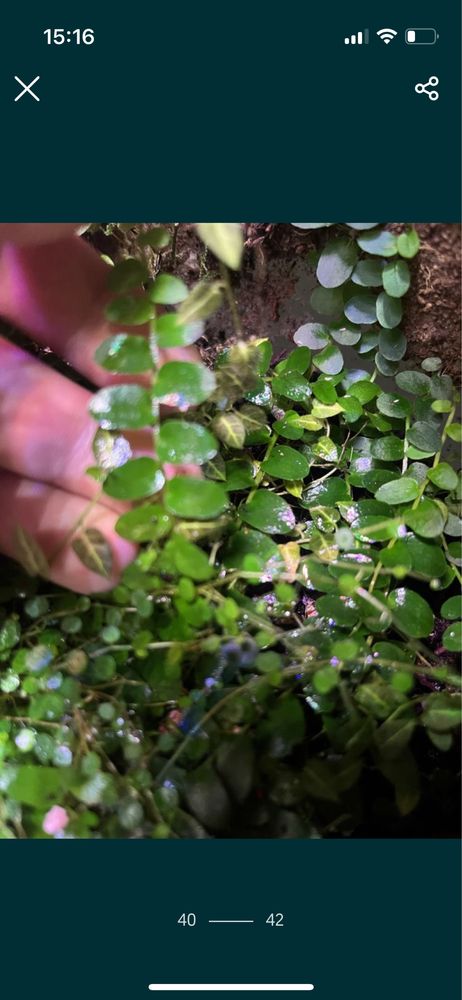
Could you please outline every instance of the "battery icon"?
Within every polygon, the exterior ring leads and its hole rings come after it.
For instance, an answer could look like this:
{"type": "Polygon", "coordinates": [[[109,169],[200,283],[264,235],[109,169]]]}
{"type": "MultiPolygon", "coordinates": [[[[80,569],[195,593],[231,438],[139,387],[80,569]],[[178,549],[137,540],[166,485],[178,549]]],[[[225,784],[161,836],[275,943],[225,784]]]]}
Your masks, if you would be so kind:
{"type": "Polygon", "coordinates": [[[435,28],[418,28],[416,29],[406,29],[405,34],[405,38],[406,44],[413,45],[431,45],[435,44],[439,36],[435,28]]]}

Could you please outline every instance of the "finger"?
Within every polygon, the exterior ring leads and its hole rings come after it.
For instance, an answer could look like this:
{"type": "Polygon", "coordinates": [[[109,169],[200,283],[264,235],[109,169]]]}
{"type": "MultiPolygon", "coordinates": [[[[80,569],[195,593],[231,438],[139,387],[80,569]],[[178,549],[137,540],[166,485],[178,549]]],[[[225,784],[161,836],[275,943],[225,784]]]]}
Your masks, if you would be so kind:
{"type": "MultiPolygon", "coordinates": [[[[101,487],[85,470],[95,463],[92,444],[97,425],[88,412],[91,395],[88,391],[42,363],[11,343],[0,338],[0,467],[16,474],[48,483],[72,493],[92,499],[101,487]]],[[[147,429],[127,434],[134,456],[153,455],[153,430],[147,429]]],[[[174,472],[198,474],[196,466],[165,466],[167,478],[174,472]]],[[[105,495],[100,502],[116,510],[126,509],[123,505],[105,495]]]]}
{"type": "MultiPolygon", "coordinates": [[[[110,297],[107,288],[108,267],[101,258],[85,241],[75,237],[44,246],[19,247],[7,243],[0,252],[0,313],[14,325],[32,334],[38,342],[52,348],[58,354],[68,360],[75,369],[100,386],[117,383],[121,378],[105,371],[94,361],[94,354],[100,343],[118,329],[104,319],[104,307],[110,297]]],[[[187,360],[198,359],[194,348],[177,348],[173,356],[187,360]]],[[[136,333],[147,333],[147,327],[135,327],[136,333]]],[[[170,351],[164,353],[163,360],[173,355],[170,351]]],[[[134,381],[124,376],[123,381],[134,381]]]]}
{"type": "MultiPolygon", "coordinates": [[[[95,463],[91,444],[98,426],[87,411],[92,394],[7,341],[0,339],[0,467],[20,475],[48,483],[83,497],[93,498],[100,487],[84,470],[95,463]]],[[[152,431],[139,431],[132,439],[136,454],[152,454],[152,431]]],[[[117,510],[121,506],[107,497],[103,502],[117,510]]]]}
{"type": "Polygon", "coordinates": [[[11,242],[21,245],[42,244],[62,239],[72,235],[79,229],[79,224],[73,223],[4,223],[0,225],[0,243],[11,242]]]}
{"type": "MultiPolygon", "coordinates": [[[[16,527],[20,526],[36,539],[46,556],[50,557],[67,538],[68,534],[86,507],[86,500],[50,486],[0,471],[0,550],[12,558],[18,558],[14,540],[16,527]]],[[[50,569],[50,580],[79,593],[90,593],[108,590],[116,585],[122,569],[133,560],[136,550],[134,546],[117,535],[115,528],[117,514],[98,504],[89,514],[84,526],[98,528],[106,539],[112,553],[113,569],[108,579],[87,569],[80,561],[70,545],[66,545],[53,562],[50,569]]]]}

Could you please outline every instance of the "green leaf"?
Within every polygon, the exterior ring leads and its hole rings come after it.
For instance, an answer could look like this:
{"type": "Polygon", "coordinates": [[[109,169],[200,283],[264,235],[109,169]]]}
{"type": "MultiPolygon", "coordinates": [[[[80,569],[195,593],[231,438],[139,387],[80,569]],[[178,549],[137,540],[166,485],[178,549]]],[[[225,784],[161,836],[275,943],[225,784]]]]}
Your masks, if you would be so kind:
{"type": "Polygon", "coordinates": [[[206,245],[215,255],[218,259],[228,267],[234,270],[238,270],[240,266],[243,250],[243,239],[242,228],[239,223],[234,222],[230,223],[198,223],[197,230],[200,237],[206,245]]]}
{"type": "Polygon", "coordinates": [[[330,375],[335,375],[341,372],[343,368],[343,356],[339,348],[332,344],[330,344],[313,357],[313,362],[316,367],[325,374],[330,375]]]}
{"type": "Polygon", "coordinates": [[[21,627],[16,617],[10,617],[3,622],[0,628],[0,652],[13,648],[19,641],[21,637],[21,627]]]}
{"type": "Polygon", "coordinates": [[[399,254],[403,257],[410,259],[416,255],[420,247],[420,242],[419,237],[415,229],[413,228],[399,235],[397,241],[397,249],[399,254]]]}
{"type": "Polygon", "coordinates": [[[255,529],[272,534],[286,534],[293,530],[295,523],[295,516],[289,504],[282,498],[267,490],[261,489],[256,491],[251,499],[240,507],[241,519],[255,529]]]}
{"type": "Polygon", "coordinates": [[[314,798],[329,802],[338,802],[338,795],[336,787],[336,776],[328,761],[316,757],[312,757],[303,768],[303,782],[307,795],[314,798]]]}
{"type": "Polygon", "coordinates": [[[174,565],[177,573],[198,582],[202,582],[209,579],[213,576],[215,571],[209,563],[206,553],[195,544],[177,535],[168,541],[166,550],[174,565]]]}
{"type": "Polygon", "coordinates": [[[382,284],[383,261],[371,259],[366,259],[358,262],[351,276],[351,280],[356,284],[365,287],[376,287],[382,284]]]}
{"type": "Polygon", "coordinates": [[[156,341],[157,346],[162,349],[170,348],[180,346],[188,346],[198,340],[203,335],[204,325],[202,321],[197,321],[185,324],[180,322],[177,312],[169,312],[157,317],[152,322],[151,329],[156,341]]]}
{"type": "Polygon", "coordinates": [[[387,482],[380,486],[375,494],[376,500],[392,505],[406,503],[415,499],[419,493],[419,486],[417,482],[410,478],[403,477],[403,478],[387,482]]]}
{"type": "Polygon", "coordinates": [[[377,330],[373,329],[370,329],[362,334],[361,339],[357,347],[358,354],[370,354],[377,347],[379,339],[379,334],[377,330]]]}
{"type": "Polygon", "coordinates": [[[388,469],[378,468],[374,468],[365,472],[361,475],[357,473],[350,473],[349,480],[351,485],[363,487],[370,492],[375,494],[378,489],[383,485],[399,478],[399,474],[388,469]]]}
{"type": "Polygon", "coordinates": [[[28,764],[15,769],[14,777],[8,788],[8,795],[15,801],[37,808],[45,808],[48,804],[56,801],[70,786],[75,778],[75,774],[67,769],[28,764]]]}
{"type": "Polygon", "coordinates": [[[444,400],[436,399],[431,403],[431,408],[434,412],[439,414],[444,413],[449,413],[452,408],[452,404],[450,400],[444,400]]]}
{"type": "Polygon", "coordinates": [[[312,357],[311,350],[307,347],[301,346],[292,350],[286,358],[276,366],[276,370],[277,374],[285,374],[297,372],[303,375],[310,366],[312,357]]]}
{"type": "Polygon", "coordinates": [[[325,436],[319,438],[310,446],[314,456],[321,459],[322,462],[333,463],[337,463],[339,453],[338,448],[334,441],[329,437],[325,436]]]}
{"type": "Polygon", "coordinates": [[[437,503],[427,498],[422,498],[415,509],[406,511],[404,515],[405,523],[417,534],[427,538],[432,538],[438,536],[443,531],[445,520],[442,510],[437,503]]]}
{"type": "Polygon", "coordinates": [[[392,233],[383,229],[376,229],[362,234],[357,239],[358,246],[363,250],[371,254],[376,254],[383,257],[392,257],[397,251],[397,243],[396,236],[392,233]]]}
{"type": "Polygon", "coordinates": [[[246,428],[244,422],[238,414],[231,412],[226,412],[220,414],[214,418],[212,425],[215,433],[220,440],[229,448],[242,449],[246,438],[246,428]]]}
{"type": "Polygon", "coordinates": [[[103,429],[138,429],[148,426],[152,421],[152,404],[149,391],[137,385],[122,385],[108,387],[100,390],[94,395],[90,403],[89,410],[94,419],[98,421],[103,429]]]}
{"type": "MultiPolygon", "coordinates": [[[[253,342],[255,349],[255,359],[257,372],[261,375],[265,374],[269,367],[273,352],[273,348],[271,342],[267,337],[253,342]]],[[[298,366],[295,362],[294,367],[289,369],[303,371],[306,369],[298,366]]],[[[297,351],[292,351],[287,360],[286,358],[286,365],[291,357],[293,358],[297,351]]],[[[309,363],[309,358],[308,360],[305,367],[308,367],[309,363]]],[[[309,351],[305,353],[309,355],[309,351]]]]}
{"type": "Polygon", "coordinates": [[[111,549],[105,537],[99,529],[90,527],[81,531],[77,538],[72,541],[72,547],[76,555],[86,568],[97,574],[107,578],[111,575],[113,562],[111,549]]]}
{"type": "Polygon", "coordinates": [[[137,500],[159,492],[163,487],[165,480],[163,473],[158,462],[148,456],[131,459],[123,465],[110,472],[104,484],[104,490],[106,494],[114,498],[124,500],[137,500]]]}
{"type": "Polygon", "coordinates": [[[121,294],[128,292],[144,284],[149,278],[149,273],[145,264],[139,260],[134,258],[128,257],[115,264],[108,272],[108,288],[112,291],[121,294]]]}
{"type": "Polygon", "coordinates": [[[343,296],[340,288],[325,288],[321,286],[317,286],[310,295],[310,304],[313,310],[325,316],[338,316],[343,310],[343,296]]]}
{"type": "Polygon", "coordinates": [[[363,415],[363,409],[358,399],[351,395],[347,394],[339,399],[340,404],[344,413],[345,419],[348,423],[354,423],[363,415]]]}
{"type": "Polygon", "coordinates": [[[412,559],[410,550],[403,540],[397,540],[392,548],[384,548],[380,555],[380,560],[386,568],[402,567],[407,573],[412,567],[412,559]]]}
{"type": "Polygon", "coordinates": [[[431,381],[429,377],[423,373],[418,371],[405,371],[396,374],[396,382],[399,387],[415,396],[422,397],[429,396],[431,389],[431,381]]]}
{"type": "Polygon", "coordinates": [[[376,304],[376,311],[377,319],[381,326],[388,329],[394,328],[398,326],[402,317],[402,306],[400,300],[390,296],[385,292],[381,292],[378,297],[376,304]]]}
{"type": "Polygon", "coordinates": [[[329,594],[319,598],[316,602],[316,607],[319,614],[329,619],[332,619],[332,627],[338,626],[351,628],[355,625],[359,617],[358,607],[349,599],[343,599],[338,596],[329,594]]]}
{"type": "Polygon", "coordinates": [[[432,375],[430,380],[431,394],[434,399],[449,400],[453,401],[454,391],[454,386],[451,377],[445,374],[437,373],[432,375]]]}
{"type": "Polygon", "coordinates": [[[441,439],[439,431],[431,424],[424,421],[418,421],[411,426],[407,432],[407,439],[412,445],[428,455],[435,454],[440,448],[441,439]]]}
{"type": "Polygon", "coordinates": [[[428,479],[440,489],[452,491],[458,486],[458,476],[454,469],[446,462],[440,462],[433,468],[428,471],[428,479]]]}
{"type": "Polygon", "coordinates": [[[376,297],[370,293],[364,292],[359,292],[349,299],[346,304],[344,311],[347,318],[353,323],[360,325],[369,325],[377,322],[376,303],[376,297]]]}
{"type": "Polygon", "coordinates": [[[143,336],[121,333],[108,338],[100,344],[95,353],[95,361],[107,370],[121,374],[134,374],[150,370],[152,366],[152,360],[148,340],[143,336]]]}
{"type": "Polygon", "coordinates": [[[226,545],[223,561],[224,565],[228,568],[261,574],[266,580],[276,576],[284,569],[283,559],[276,544],[269,536],[258,531],[250,530],[244,526],[237,532],[231,536],[226,545]]]}
{"type": "Polygon", "coordinates": [[[416,718],[392,717],[385,720],[376,730],[374,740],[381,757],[385,760],[391,760],[401,757],[403,750],[408,745],[416,727],[416,718]]]}
{"type": "Polygon", "coordinates": [[[386,264],[383,271],[383,285],[386,293],[390,296],[399,298],[406,294],[410,285],[410,275],[409,268],[405,261],[401,260],[393,260],[386,264]]]}
{"type": "Polygon", "coordinates": [[[279,759],[285,757],[292,751],[293,747],[302,742],[305,736],[305,719],[302,706],[295,696],[290,695],[283,700],[280,700],[276,706],[269,711],[267,718],[259,725],[258,736],[265,741],[267,755],[279,759]]]}
{"type": "Polygon", "coordinates": [[[161,273],[156,278],[149,292],[149,297],[151,302],[164,305],[175,305],[183,302],[188,296],[188,289],[184,282],[180,279],[172,275],[161,273]]]}
{"type": "Polygon", "coordinates": [[[157,457],[161,463],[186,464],[202,464],[213,458],[218,450],[218,444],[213,435],[202,425],[178,419],[164,421],[161,425],[156,442],[157,457]]]}
{"type": "MultiPolygon", "coordinates": [[[[275,395],[280,395],[298,402],[304,402],[310,398],[312,391],[306,378],[301,374],[297,372],[285,372],[274,377],[272,383],[272,390],[275,395]]],[[[315,361],[321,356],[317,355],[315,361]]]]}
{"type": "Polygon", "coordinates": [[[358,400],[363,406],[379,395],[380,390],[374,383],[364,378],[352,384],[349,389],[349,394],[358,400]]]}
{"type": "Polygon", "coordinates": [[[18,524],[15,528],[14,542],[16,557],[29,576],[40,576],[47,577],[49,570],[48,561],[41,547],[34,537],[25,529],[18,524]]]}
{"type": "Polygon", "coordinates": [[[414,638],[427,637],[432,632],[434,624],[433,614],[427,601],[414,591],[404,587],[400,587],[390,593],[388,600],[388,604],[393,613],[394,619],[401,631],[414,638]]]}
{"type": "Polygon", "coordinates": [[[127,439],[121,435],[112,433],[99,427],[93,439],[93,452],[97,463],[100,468],[104,470],[110,470],[125,463],[132,455],[131,447],[127,439]]]}
{"type": "Polygon", "coordinates": [[[327,243],[320,256],[317,267],[317,277],[320,284],[326,288],[337,288],[349,279],[357,260],[357,250],[353,241],[340,237],[327,243]]]}
{"type": "Polygon", "coordinates": [[[216,518],[228,508],[228,500],[226,492],[222,485],[214,481],[182,476],[178,476],[167,483],[164,493],[164,500],[167,510],[178,517],[189,519],[204,520],[216,518]]]}
{"type": "Polygon", "coordinates": [[[438,733],[444,733],[460,726],[461,718],[461,703],[459,694],[451,694],[447,692],[440,692],[431,695],[425,700],[424,709],[422,718],[424,725],[438,733]]]}
{"type": "Polygon", "coordinates": [[[462,618],[462,595],[457,595],[446,600],[441,607],[441,617],[451,620],[462,618]]]}
{"type": "Polygon", "coordinates": [[[377,398],[376,404],[379,411],[386,416],[396,419],[404,419],[411,414],[411,404],[407,399],[401,396],[389,393],[381,393],[377,398]]]}
{"type": "Polygon", "coordinates": [[[379,335],[379,351],[382,356],[388,360],[395,362],[401,360],[405,355],[407,347],[407,340],[404,334],[398,329],[389,330],[383,329],[379,335]]]}
{"type": "Polygon", "coordinates": [[[322,481],[313,483],[302,493],[301,504],[304,507],[309,508],[313,506],[322,506],[329,507],[341,501],[347,501],[351,498],[346,482],[339,477],[332,477],[332,476],[322,481]]]}
{"type": "Polygon", "coordinates": [[[174,406],[181,411],[186,410],[189,406],[198,404],[206,400],[215,389],[216,383],[214,374],[202,364],[182,361],[169,361],[159,369],[153,389],[153,395],[166,405],[174,406]]]}
{"type": "Polygon", "coordinates": [[[231,491],[245,489],[252,486],[255,474],[252,464],[246,460],[235,459],[226,462],[226,488],[228,492],[231,491]]]}
{"type": "Polygon", "coordinates": [[[220,282],[212,282],[204,280],[196,284],[188,296],[180,306],[178,313],[179,320],[183,325],[205,319],[218,309],[222,302],[222,287],[220,282]]]}
{"type": "Polygon", "coordinates": [[[396,374],[398,367],[398,362],[390,361],[385,358],[379,351],[375,356],[375,363],[376,367],[381,374],[385,376],[392,376],[396,374]]]}
{"type": "Polygon", "coordinates": [[[455,622],[446,628],[442,638],[443,646],[449,651],[454,652],[458,652],[462,651],[462,622],[455,622]]]}
{"type": "Polygon", "coordinates": [[[421,366],[425,372],[432,372],[430,373],[438,372],[441,367],[443,363],[441,358],[437,356],[425,358],[421,363],[421,366]]]}
{"type": "Polygon", "coordinates": [[[337,394],[334,382],[334,380],[329,377],[320,376],[311,386],[314,396],[322,403],[328,405],[334,405],[337,401],[337,394]]]}
{"type": "Polygon", "coordinates": [[[411,558],[411,567],[419,576],[423,576],[430,579],[443,577],[447,568],[447,564],[443,552],[438,544],[434,544],[423,540],[411,534],[404,539],[403,543],[411,558]]]}
{"type": "Polygon", "coordinates": [[[163,227],[156,227],[143,232],[138,237],[138,244],[143,247],[148,246],[157,251],[161,250],[168,246],[171,241],[171,236],[168,230],[163,227]]]}
{"type": "Polygon", "coordinates": [[[330,340],[329,331],[327,327],[322,324],[316,323],[308,323],[299,327],[295,333],[293,338],[295,343],[301,346],[305,346],[313,350],[319,350],[329,344],[330,340]]]}
{"type": "Polygon", "coordinates": [[[244,425],[246,433],[246,444],[261,443],[269,438],[270,434],[267,424],[267,417],[265,411],[256,405],[250,404],[244,404],[238,414],[244,425]]]}
{"type": "Polygon", "coordinates": [[[352,346],[358,343],[362,337],[361,328],[344,320],[343,320],[335,324],[332,324],[330,331],[332,337],[338,344],[346,346],[352,346]]]}
{"type": "Polygon", "coordinates": [[[415,759],[409,749],[404,749],[398,758],[390,760],[382,759],[380,763],[380,769],[388,781],[392,783],[394,787],[396,805],[401,815],[406,816],[416,808],[420,798],[420,776],[415,759]]]}
{"type": "Polygon", "coordinates": [[[310,466],[308,461],[302,453],[288,446],[280,445],[276,445],[273,450],[269,458],[262,463],[262,468],[264,472],[276,478],[295,481],[304,479],[308,475],[310,466]]]}
{"type": "Polygon", "coordinates": [[[137,297],[125,295],[117,297],[106,306],[105,313],[107,320],[112,323],[131,325],[143,325],[154,317],[154,307],[152,303],[146,295],[137,297]]]}
{"type": "Polygon", "coordinates": [[[390,435],[382,438],[374,439],[371,444],[371,454],[376,458],[382,461],[391,462],[396,461],[402,458],[404,454],[404,442],[399,438],[394,435],[390,435]]]}
{"type": "Polygon", "coordinates": [[[458,423],[454,423],[447,428],[447,436],[452,440],[458,443],[462,443],[462,425],[458,423]]]}
{"type": "Polygon", "coordinates": [[[160,504],[149,504],[144,506],[137,507],[121,515],[116,524],[116,530],[120,536],[136,543],[151,541],[156,541],[168,534],[172,526],[172,519],[160,504]]]}
{"type": "Polygon", "coordinates": [[[317,670],[316,671],[313,677],[313,685],[318,694],[327,694],[338,686],[339,682],[339,674],[335,667],[328,666],[317,670]]]}

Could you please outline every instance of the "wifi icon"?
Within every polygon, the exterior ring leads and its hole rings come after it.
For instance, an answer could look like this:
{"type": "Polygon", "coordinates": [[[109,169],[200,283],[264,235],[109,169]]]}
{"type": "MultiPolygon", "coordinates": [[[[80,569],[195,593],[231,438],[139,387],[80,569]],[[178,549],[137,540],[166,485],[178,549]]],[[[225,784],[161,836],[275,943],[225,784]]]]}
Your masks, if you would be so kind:
{"type": "Polygon", "coordinates": [[[382,28],[377,31],[377,35],[384,43],[388,45],[393,39],[397,35],[397,31],[393,29],[389,28],[382,28]]]}

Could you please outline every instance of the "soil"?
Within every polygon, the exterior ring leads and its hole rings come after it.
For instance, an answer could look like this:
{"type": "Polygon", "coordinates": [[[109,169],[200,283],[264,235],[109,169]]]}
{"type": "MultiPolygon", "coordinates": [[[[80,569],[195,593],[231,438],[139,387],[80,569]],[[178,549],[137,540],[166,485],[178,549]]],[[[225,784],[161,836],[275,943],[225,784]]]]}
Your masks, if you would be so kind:
{"type": "MultiPolygon", "coordinates": [[[[241,271],[231,276],[245,337],[271,338],[276,358],[291,348],[293,335],[298,326],[310,320],[323,321],[323,317],[310,307],[310,295],[317,283],[310,255],[316,253],[334,232],[334,228],[309,231],[298,230],[289,224],[249,224],[245,225],[245,252],[241,271]]],[[[436,355],[443,357],[445,370],[460,384],[461,253],[460,225],[451,223],[416,223],[421,242],[421,251],[411,262],[412,284],[404,303],[403,331],[408,335],[408,361],[421,361],[425,356],[436,355]]],[[[160,258],[150,250],[152,269],[174,270],[189,286],[203,277],[218,274],[215,257],[205,249],[192,224],[175,225],[173,248],[166,249],[160,258]]],[[[137,251],[137,234],[147,224],[113,227],[92,226],[85,236],[99,251],[115,259],[137,251]]],[[[225,306],[207,321],[206,335],[198,345],[205,363],[211,363],[219,349],[237,339],[229,309],[225,306]]],[[[46,349],[34,345],[17,331],[12,337],[45,361],[84,384],[86,380],[46,349]]],[[[395,232],[404,229],[403,222],[389,225],[395,232]]],[[[13,331],[2,330],[11,337],[13,331]]]]}
{"type": "MultiPolygon", "coordinates": [[[[277,355],[290,347],[295,329],[304,322],[323,319],[309,305],[310,294],[317,282],[309,259],[310,251],[316,251],[335,230],[300,231],[289,224],[249,224],[245,224],[245,252],[242,270],[232,278],[245,336],[271,337],[277,355]]],[[[419,361],[429,355],[442,355],[446,371],[460,383],[461,252],[460,225],[450,223],[424,223],[415,225],[421,240],[421,252],[410,263],[413,278],[410,291],[405,300],[405,312],[402,327],[409,341],[408,358],[419,361]]],[[[174,258],[171,249],[164,252],[161,267],[174,270],[189,284],[216,272],[216,263],[196,235],[194,225],[182,224],[176,227],[174,258]]],[[[229,311],[225,306],[207,322],[207,336],[199,345],[204,361],[211,361],[218,350],[236,338],[229,311]]],[[[134,250],[138,225],[121,233],[117,230],[108,237],[96,229],[88,237],[103,252],[117,256],[134,250]]],[[[395,232],[404,229],[403,222],[389,225],[395,232]]]]}

